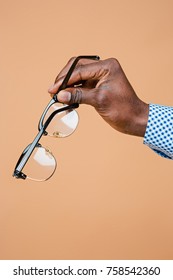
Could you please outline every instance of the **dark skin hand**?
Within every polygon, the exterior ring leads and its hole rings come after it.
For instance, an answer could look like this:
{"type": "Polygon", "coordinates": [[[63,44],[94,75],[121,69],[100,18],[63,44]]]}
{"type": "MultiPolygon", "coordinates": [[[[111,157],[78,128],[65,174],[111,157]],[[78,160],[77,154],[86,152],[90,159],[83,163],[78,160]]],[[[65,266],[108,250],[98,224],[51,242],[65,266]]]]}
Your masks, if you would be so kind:
{"type": "MultiPolygon", "coordinates": [[[[113,58],[108,58],[110,59],[96,61],[86,60],[80,60],[77,65],[68,83],[68,88],[59,92],[58,97],[59,102],[67,104],[77,103],[82,104],[87,104],[93,106],[103,119],[116,130],[128,134],[143,137],[145,133],[148,117],[149,105],[139,99],[127,78],[121,66],[117,60],[113,58]]],[[[72,58],[58,75],[53,86],[49,89],[49,93],[53,95],[57,92],[64,78],[75,58],[72,58]]]]}

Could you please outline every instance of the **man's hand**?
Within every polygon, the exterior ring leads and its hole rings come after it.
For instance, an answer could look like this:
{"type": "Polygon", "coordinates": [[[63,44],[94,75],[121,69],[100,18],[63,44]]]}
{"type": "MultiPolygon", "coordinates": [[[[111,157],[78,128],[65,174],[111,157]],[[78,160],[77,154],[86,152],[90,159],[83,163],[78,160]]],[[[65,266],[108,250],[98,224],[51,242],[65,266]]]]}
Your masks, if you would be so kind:
{"type": "MultiPolygon", "coordinates": [[[[97,61],[85,60],[80,60],[72,74],[72,75],[68,83],[68,88],[59,92],[58,97],[59,102],[70,104],[74,103],[87,104],[93,106],[103,119],[115,129],[124,133],[139,136],[144,136],[148,118],[148,104],[147,104],[139,99],[129,82],[118,61],[113,58],[97,61]]],[[[49,89],[49,93],[53,95],[57,92],[64,78],[75,58],[72,58],[67,64],[57,77],[53,86],[49,89]]]]}

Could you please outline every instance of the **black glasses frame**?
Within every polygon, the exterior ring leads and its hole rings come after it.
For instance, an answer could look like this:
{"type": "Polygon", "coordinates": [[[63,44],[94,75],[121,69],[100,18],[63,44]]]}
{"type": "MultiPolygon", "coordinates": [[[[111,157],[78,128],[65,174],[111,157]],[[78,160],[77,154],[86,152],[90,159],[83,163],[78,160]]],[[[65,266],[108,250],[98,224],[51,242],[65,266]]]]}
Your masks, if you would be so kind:
{"type": "Polygon", "coordinates": [[[66,75],[62,83],[57,92],[50,101],[43,112],[39,121],[38,128],[38,133],[31,144],[27,146],[21,155],[17,163],[14,171],[13,176],[19,179],[26,179],[27,175],[22,172],[23,169],[26,164],[32,153],[36,147],[41,147],[41,144],[39,144],[39,141],[43,135],[47,135],[46,129],[51,121],[54,117],[55,115],[59,113],[67,110],[71,110],[79,107],[79,104],[77,103],[65,106],[53,112],[44,123],[43,123],[45,116],[49,109],[53,104],[58,102],[57,94],[62,90],[66,88],[69,80],[74,70],[76,65],[80,59],[84,59],[99,60],[99,56],[78,56],[74,61],[66,75]]]}

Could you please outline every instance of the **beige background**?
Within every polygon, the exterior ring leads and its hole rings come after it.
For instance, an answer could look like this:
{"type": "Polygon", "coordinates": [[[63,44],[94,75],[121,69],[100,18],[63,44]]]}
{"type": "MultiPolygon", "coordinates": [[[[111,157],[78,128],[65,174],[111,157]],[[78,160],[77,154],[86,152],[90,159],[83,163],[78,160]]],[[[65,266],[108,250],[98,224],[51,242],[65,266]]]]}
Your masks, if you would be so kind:
{"type": "Polygon", "coordinates": [[[1,123],[0,192],[0,259],[173,259],[173,192],[172,175],[173,165],[172,161],[161,158],[141,143],[143,139],[118,133],[106,124],[97,114],[93,108],[83,105],[78,110],[80,117],[80,124],[75,134],[66,139],[42,139],[42,143],[50,146],[59,162],[58,170],[50,181],[43,183],[16,180],[11,176],[17,160],[23,149],[30,143],[37,132],[37,125],[40,115],[50,99],[47,90],[58,73],[71,56],[85,54],[97,54],[102,58],[115,57],[119,60],[129,79],[139,96],[147,102],[169,105],[173,105],[173,87],[172,80],[173,58],[173,19],[172,14],[173,2],[168,0],[149,0],[145,1],[135,0],[80,1],[36,0],[1,1],[0,16],[0,65],[1,69],[0,82],[1,87],[0,118],[1,123]]]}

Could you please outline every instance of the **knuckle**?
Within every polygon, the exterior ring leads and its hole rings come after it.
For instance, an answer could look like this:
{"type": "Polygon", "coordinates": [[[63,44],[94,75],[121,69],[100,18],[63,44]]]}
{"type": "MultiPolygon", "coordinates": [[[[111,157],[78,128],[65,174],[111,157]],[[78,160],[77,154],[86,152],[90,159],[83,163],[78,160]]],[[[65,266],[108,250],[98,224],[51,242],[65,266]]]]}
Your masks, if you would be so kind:
{"type": "Polygon", "coordinates": [[[82,101],[82,92],[81,88],[75,88],[75,89],[71,96],[71,103],[79,103],[79,105],[82,101]]]}
{"type": "Polygon", "coordinates": [[[109,69],[119,70],[121,66],[120,65],[119,61],[115,58],[108,58],[106,61],[107,65],[109,69]]]}

